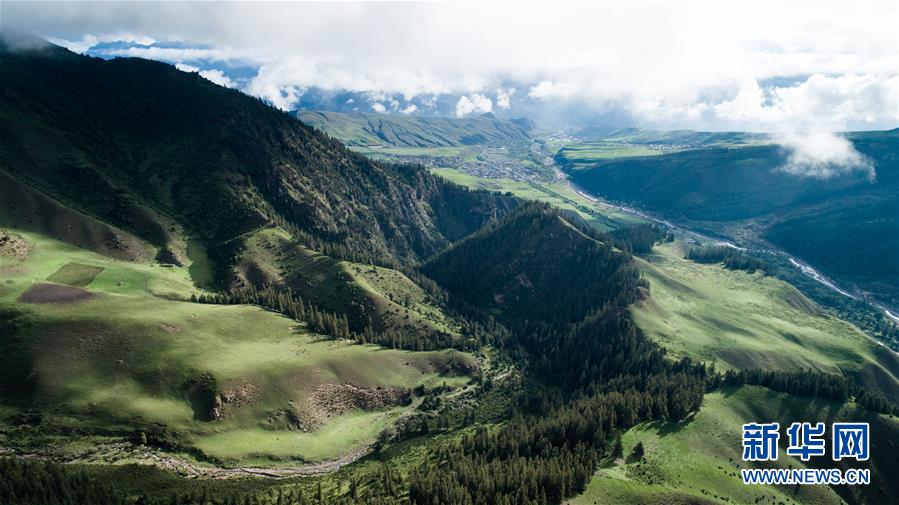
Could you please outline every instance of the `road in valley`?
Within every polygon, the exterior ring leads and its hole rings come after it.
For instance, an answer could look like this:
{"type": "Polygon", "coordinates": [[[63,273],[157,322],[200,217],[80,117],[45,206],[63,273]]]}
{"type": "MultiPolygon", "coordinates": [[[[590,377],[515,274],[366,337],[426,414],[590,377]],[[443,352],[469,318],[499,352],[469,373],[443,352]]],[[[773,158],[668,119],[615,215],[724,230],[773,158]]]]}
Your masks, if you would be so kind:
{"type": "Polygon", "coordinates": [[[783,257],[803,274],[842,296],[868,303],[883,312],[886,317],[899,325],[899,315],[884,305],[861,294],[857,294],[841,287],[835,282],[809,264],[791,255],[785,251],[776,248],[756,249],[749,249],[740,246],[728,240],[716,237],[711,237],[682,227],[674,224],[668,220],[648,213],[635,208],[609,202],[599,197],[590,194],[575,185],[565,178],[564,182],[576,193],[597,206],[614,210],[660,224],[689,237],[705,242],[734,248],[739,250],[763,252],[783,257]]]}

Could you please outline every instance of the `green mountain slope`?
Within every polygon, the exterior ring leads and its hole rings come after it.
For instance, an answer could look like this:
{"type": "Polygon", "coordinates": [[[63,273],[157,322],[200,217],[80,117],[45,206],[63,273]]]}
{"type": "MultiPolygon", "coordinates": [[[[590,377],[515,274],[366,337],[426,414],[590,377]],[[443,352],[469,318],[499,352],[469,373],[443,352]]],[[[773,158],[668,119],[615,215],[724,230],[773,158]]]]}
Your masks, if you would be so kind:
{"type": "Polygon", "coordinates": [[[166,449],[181,458],[234,464],[326,461],[360,457],[383,429],[392,429],[420,401],[411,391],[458,390],[479,367],[472,355],[442,349],[456,341],[426,343],[431,352],[415,353],[338,340],[315,330],[350,314],[374,320],[374,331],[413,340],[440,333],[457,340],[456,324],[429,293],[399,271],[350,260],[387,265],[414,264],[516,207],[516,199],[448,183],[419,168],[372,162],[347,150],[342,144],[249,97],[160,63],[134,59],[100,60],[77,55],[49,44],[21,50],[0,47],[0,218],[2,228],[0,303],[0,446],[26,452],[58,446],[59,457],[86,456],[83,436],[102,463],[117,460],[104,444],[139,442],[121,457],[147,462],[147,451],[166,449]],[[246,304],[252,288],[269,290],[268,301],[252,300],[272,310],[246,304]],[[304,295],[307,313],[291,313],[301,302],[304,295]],[[221,290],[213,294],[196,286],[221,290]],[[290,313],[296,320],[272,312],[290,313]]]}
{"type": "Polygon", "coordinates": [[[42,48],[14,52],[0,48],[0,168],[7,174],[93,216],[138,235],[160,249],[172,249],[175,256],[181,255],[169,232],[173,221],[183,227],[184,233],[203,244],[214,261],[218,280],[224,281],[244,234],[274,221],[343,253],[382,262],[427,257],[483,225],[512,205],[512,200],[447,184],[421,169],[376,163],[350,152],[343,145],[258,101],[162,63],[133,59],[102,60],[79,56],[52,45],[42,48]]]}
{"type": "Polygon", "coordinates": [[[714,362],[719,369],[741,369],[762,368],[772,370],[814,369],[828,373],[848,376],[857,382],[892,398],[899,396],[899,356],[888,348],[871,339],[856,327],[827,313],[800,293],[796,288],[771,276],[726,269],[719,265],[705,265],[684,259],[684,245],[673,243],[655,246],[653,253],[636,261],[650,286],[650,296],[632,305],[631,310],[635,322],[644,333],[676,356],[686,355],[703,362],[714,362]]]}
{"type": "Polygon", "coordinates": [[[523,118],[512,121],[506,121],[495,118],[492,114],[468,118],[426,117],[300,110],[294,113],[300,120],[341,140],[350,146],[368,147],[377,146],[429,148],[440,147],[455,147],[471,145],[505,145],[528,140],[534,125],[523,118]]]}
{"type": "Polygon", "coordinates": [[[586,314],[622,295],[622,285],[630,281],[629,258],[602,241],[596,233],[567,214],[545,204],[529,203],[498,223],[489,226],[460,242],[431,260],[424,266],[423,271],[451,292],[464,293],[467,302],[496,314],[502,320],[519,322],[527,320],[554,322],[569,324],[583,319],[586,314]]]}
{"type": "Polygon", "coordinates": [[[254,306],[189,303],[186,299],[195,290],[186,270],[149,263],[117,260],[23,231],[13,235],[27,244],[27,252],[18,258],[0,254],[4,282],[0,288],[0,421],[0,446],[24,451],[43,450],[54,444],[57,457],[84,457],[84,442],[90,441],[100,462],[113,462],[118,457],[142,459],[148,446],[138,444],[118,455],[102,446],[132,439],[182,453],[181,458],[245,464],[298,464],[342,458],[368,446],[382,430],[391,427],[417,401],[410,390],[419,386],[460,386],[469,381],[468,375],[476,366],[472,356],[454,351],[414,353],[321,338],[303,324],[254,306]],[[4,424],[22,413],[38,414],[38,422],[4,424]]]}
{"type": "MultiPolygon", "coordinates": [[[[899,424],[896,419],[859,409],[853,405],[791,396],[755,386],[748,386],[736,390],[730,389],[706,395],[702,410],[690,422],[681,424],[647,423],[631,429],[622,438],[624,459],[605,466],[595,474],[584,494],[570,501],[569,505],[591,505],[597,503],[636,504],[709,504],[805,503],[824,504],[857,503],[892,503],[896,501],[895,488],[888,484],[895,481],[899,468],[886,457],[872,469],[872,485],[827,487],[823,486],[752,486],[742,484],[740,468],[751,468],[750,464],[741,462],[740,426],[744,423],[775,419],[784,424],[807,421],[810,412],[815,412],[815,419],[870,422],[872,436],[871,451],[881,454],[894,454],[893,441],[899,434],[899,424]],[[641,460],[631,455],[638,442],[644,447],[645,455],[641,460]]],[[[777,467],[806,468],[841,466],[826,458],[818,458],[806,463],[785,454],[782,444],[777,467]]]]}
{"type": "Polygon", "coordinates": [[[328,312],[347,315],[350,330],[359,333],[401,333],[407,337],[428,338],[436,334],[456,334],[461,323],[444,314],[442,301],[426,291],[403,273],[389,268],[336,259],[298,244],[288,233],[279,228],[266,228],[255,232],[245,240],[245,247],[235,268],[232,284],[234,288],[249,285],[259,289],[270,286],[289,290],[328,312]]]}
{"type": "Polygon", "coordinates": [[[605,159],[583,167],[569,164],[572,180],[587,190],[618,201],[627,202],[721,234],[752,234],[769,241],[813,264],[838,280],[871,292],[892,304],[899,300],[899,197],[899,183],[899,130],[849,135],[854,147],[874,164],[877,178],[872,181],[861,171],[826,179],[795,176],[777,169],[786,163],[786,154],[778,146],[718,147],[693,149],[671,154],[605,159]]]}

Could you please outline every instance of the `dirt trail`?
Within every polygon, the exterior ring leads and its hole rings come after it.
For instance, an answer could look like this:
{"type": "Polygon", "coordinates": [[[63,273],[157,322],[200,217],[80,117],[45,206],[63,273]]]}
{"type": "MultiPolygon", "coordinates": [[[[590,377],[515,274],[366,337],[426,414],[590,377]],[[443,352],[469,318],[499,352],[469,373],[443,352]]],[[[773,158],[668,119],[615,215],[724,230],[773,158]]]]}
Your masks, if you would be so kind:
{"type": "Polygon", "coordinates": [[[373,444],[367,445],[337,459],[315,463],[301,464],[297,466],[269,468],[259,467],[219,467],[199,465],[172,455],[157,449],[138,446],[125,442],[118,442],[100,445],[96,452],[62,458],[50,453],[19,452],[0,446],[0,455],[54,461],[65,464],[89,464],[103,463],[110,464],[133,463],[150,465],[171,471],[189,478],[224,479],[250,476],[276,479],[307,476],[319,476],[334,472],[360,459],[373,451],[373,444]]]}

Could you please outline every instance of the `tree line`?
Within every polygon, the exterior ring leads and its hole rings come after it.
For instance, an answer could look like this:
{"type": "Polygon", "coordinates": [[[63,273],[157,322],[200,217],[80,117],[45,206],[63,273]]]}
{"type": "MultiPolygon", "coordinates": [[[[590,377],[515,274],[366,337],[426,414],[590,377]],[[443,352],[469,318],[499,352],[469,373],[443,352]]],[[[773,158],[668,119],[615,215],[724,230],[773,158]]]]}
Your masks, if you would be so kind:
{"type": "Polygon", "coordinates": [[[606,234],[606,235],[614,246],[622,250],[631,254],[647,254],[651,252],[653,246],[661,242],[672,242],[674,239],[674,234],[665,227],[655,224],[640,224],[616,229],[606,234]]]}
{"type": "Polygon", "coordinates": [[[759,385],[777,391],[795,395],[821,398],[842,403],[852,400],[864,409],[889,415],[899,415],[899,406],[880,393],[858,385],[848,377],[820,372],[812,369],[807,369],[796,371],[751,369],[747,370],[728,370],[721,378],[721,384],[727,386],[737,386],[745,384],[759,385]]]}
{"type": "Polygon", "coordinates": [[[767,268],[765,262],[757,258],[751,257],[744,252],[735,248],[726,246],[707,246],[703,247],[691,247],[686,254],[686,258],[695,262],[705,264],[716,264],[721,263],[725,268],[733,270],[742,270],[750,272],[754,272],[760,270],[764,271],[767,268]]]}

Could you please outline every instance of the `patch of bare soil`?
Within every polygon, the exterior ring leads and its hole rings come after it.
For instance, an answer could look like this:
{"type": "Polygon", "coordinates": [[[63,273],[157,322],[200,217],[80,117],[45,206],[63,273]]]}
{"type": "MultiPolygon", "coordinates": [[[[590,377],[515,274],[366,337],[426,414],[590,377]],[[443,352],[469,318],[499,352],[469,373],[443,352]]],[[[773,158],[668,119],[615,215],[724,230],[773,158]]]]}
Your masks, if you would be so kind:
{"type": "Polygon", "coordinates": [[[15,233],[0,230],[0,255],[14,258],[18,260],[25,260],[29,255],[31,250],[31,246],[22,236],[15,233]]]}
{"type": "Polygon", "coordinates": [[[160,325],[162,329],[168,333],[173,334],[175,334],[180,332],[184,329],[179,325],[164,323],[163,323],[160,325]]]}
{"type": "Polygon", "coordinates": [[[411,400],[410,390],[398,388],[359,388],[350,384],[321,384],[316,389],[313,395],[313,401],[323,409],[332,414],[341,414],[347,411],[356,409],[369,410],[375,410],[395,405],[408,404],[411,400]]]}
{"type": "Polygon", "coordinates": [[[95,294],[85,289],[76,287],[46,283],[36,283],[19,297],[20,302],[35,304],[53,304],[62,305],[78,303],[95,297],[95,294]]]}
{"type": "Polygon", "coordinates": [[[262,388],[258,385],[249,382],[245,382],[227,388],[218,395],[218,400],[220,412],[222,417],[227,417],[235,410],[243,406],[250,404],[262,397],[262,388]]]}
{"type": "Polygon", "coordinates": [[[401,388],[361,388],[348,384],[332,384],[328,383],[318,385],[308,400],[303,405],[294,405],[288,410],[283,413],[290,424],[303,431],[312,431],[324,425],[329,417],[338,416],[349,411],[359,409],[369,411],[377,410],[398,405],[408,405],[412,400],[411,390],[401,388]]]}

